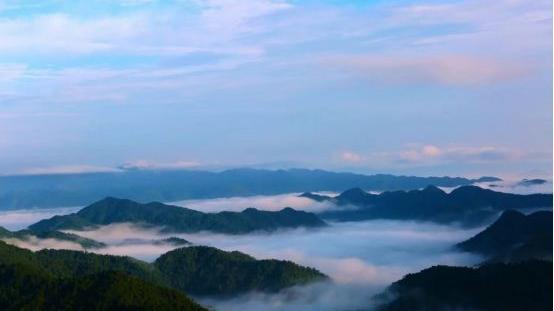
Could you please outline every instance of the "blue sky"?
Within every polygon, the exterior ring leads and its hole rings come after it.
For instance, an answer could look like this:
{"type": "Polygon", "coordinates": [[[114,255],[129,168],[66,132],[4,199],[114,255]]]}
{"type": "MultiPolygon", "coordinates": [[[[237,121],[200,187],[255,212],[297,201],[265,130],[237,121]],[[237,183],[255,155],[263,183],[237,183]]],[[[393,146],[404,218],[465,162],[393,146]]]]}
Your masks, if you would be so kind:
{"type": "Polygon", "coordinates": [[[220,168],[241,166],[274,167],[306,167],[367,172],[386,172],[425,175],[451,175],[552,176],[552,1],[370,1],[168,0],[74,1],[48,0],[37,2],[7,0],[0,3],[0,174],[114,170],[124,165],[157,168],[220,168]]]}

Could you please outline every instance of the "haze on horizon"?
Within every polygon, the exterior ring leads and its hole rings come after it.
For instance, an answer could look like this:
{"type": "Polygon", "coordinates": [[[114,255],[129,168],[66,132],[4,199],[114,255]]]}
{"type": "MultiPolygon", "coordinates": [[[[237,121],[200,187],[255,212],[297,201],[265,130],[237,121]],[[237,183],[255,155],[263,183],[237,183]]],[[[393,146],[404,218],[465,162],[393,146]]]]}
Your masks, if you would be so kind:
{"type": "Polygon", "coordinates": [[[534,1],[364,1],[198,0],[40,1],[5,0],[0,5],[0,174],[108,171],[121,167],[176,168],[210,169],[243,166],[266,167],[300,167],[355,171],[432,175],[552,177],[552,1],[534,1]]]}

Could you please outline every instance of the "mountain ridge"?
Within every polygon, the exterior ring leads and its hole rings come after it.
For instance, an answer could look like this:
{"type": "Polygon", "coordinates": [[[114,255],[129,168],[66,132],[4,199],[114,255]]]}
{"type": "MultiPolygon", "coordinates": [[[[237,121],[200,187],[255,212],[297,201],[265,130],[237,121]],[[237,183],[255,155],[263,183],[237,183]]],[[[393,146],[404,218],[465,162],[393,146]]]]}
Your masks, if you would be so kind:
{"type": "Polygon", "coordinates": [[[61,216],[55,216],[49,219],[43,220],[29,226],[30,230],[37,232],[71,229],[76,230],[91,227],[116,223],[130,222],[152,226],[163,227],[164,232],[177,232],[188,233],[204,231],[233,234],[242,234],[255,231],[273,231],[279,229],[305,227],[312,228],[323,227],[328,225],[312,213],[295,210],[291,208],[284,208],[279,211],[263,211],[252,208],[248,208],[240,212],[231,212],[227,211],[215,213],[206,213],[182,207],[155,202],[143,204],[126,199],[120,199],[108,197],[102,200],[95,202],[72,214],[61,216]]]}
{"type": "MultiPolygon", "coordinates": [[[[322,201],[328,201],[337,205],[337,208],[327,211],[320,212],[318,215],[324,219],[338,221],[356,221],[372,219],[391,219],[432,221],[442,223],[453,223],[457,222],[471,226],[480,225],[495,217],[500,212],[507,209],[552,208],[552,194],[538,194],[522,195],[495,191],[474,186],[462,186],[448,193],[433,185],[429,185],[420,190],[400,191],[386,191],[379,194],[368,193],[358,188],[350,189],[334,197],[319,196],[315,199],[322,201]],[[340,209],[340,206],[353,206],[357,208],[340,209]]],[[[307,198],[312,198],[313,194],[304,192],[301,196],[307,198]]]]}
{"type": "Polygon", "coordinates": [[[247,169],[242,168],[218,172],[186,170],[133,170],[117,172],[47,175],[22,175],[0,176],[0,208],[5,209],[81,206],[108,196],[123,197],[144,203],[152,201],[171,202],[189,199],[200,199],[235,196],[270,195],[308,191],[342,191],[355,187],[379,191],[388,190],[405,190],[421,188],[429,184],[447,187],[466,185],[486,179],[498,180],[498,178],[488,177],[473,179],[458,177],[434,177],[400,176],[385,174],[368,175],[353,173],[303,169],[275,170],[247,169]]]}
{"type": "Polygon", "coordinates": [[[548,259],[552,260],[552,248],[553,238],[552,236],[553,224],[552,218],[554,214],[550,211],[539,211],[526,215],[520,212],[513,210],[506,210],[499,218],[499,219],[485,229],[467,240],[457,244],[455,247],[460,250],[477,253],[484,255],[491,261],[520,261],[530,259],[548,259]]]}

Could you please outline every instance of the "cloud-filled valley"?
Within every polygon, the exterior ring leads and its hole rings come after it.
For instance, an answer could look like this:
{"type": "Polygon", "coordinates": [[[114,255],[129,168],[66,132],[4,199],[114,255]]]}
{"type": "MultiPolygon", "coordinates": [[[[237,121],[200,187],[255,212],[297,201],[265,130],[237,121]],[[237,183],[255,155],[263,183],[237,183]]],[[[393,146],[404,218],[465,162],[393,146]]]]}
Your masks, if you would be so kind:
{"type": "Polygon", "coordinates": [[[158,230],[141,228],[129,224],[109,225],[90,231],[70,231],[82,236],[108,243],[108,247],[97,250],[96,252],[119,255],[128,255],[144,260],[151,261],[176,246],[147,244],[131,245],[119,244],[124,240],[132,238],[153,240],[174,236],[182,237],[195,244],[208,245],[229,251],[236,250],[249,254],[259,259],[282,259],[313,267],[329,275],[334,282],[327,284],[316,284],[288,289],[278,294],[253,293],[227,300],[213,299],[201,299],[205,304],[214,306],[219,310],[258,310],[263,306],[269,310],[332,310],[351,308],[367,307],[371,301],[371,297],[407,273],[416,272],[428,266],[437,264],[460,265],[470,265],[478,263],[480,258],[476,256],[451,250],[453,245],[475,234],[480,228],[469,230],[426,223],[378,220],[355,223],[333,223],[330,227],[312,230],[300,229],[282,231],[270,234],[230,235],[205,233],[193,234],[160,234],[158,230]]]}
{"type": "MultiPolygon", "coordinates": [[[[200,298],[200,302],[220,310],[258,310],[262,307],[268,310],[331,310],[368,307],[372,296],[383,290],[388,284],[399,279],[407,273],[416,272],[426,267],[437,264],[460,265],[471,265],[480,261],[479,257],[451,250],[453,245],[475,234],[481,228],[463,229],[458,227],[408,221],[373,220],[375,221],[332,223],[326,228],[284,230],[271,233],[259,233],[244,235],[230,235],[209,233],[181,234],[160,233],[162,228],[143,227],[128,223],[109,225],[86,231],[64,231],[105,243],[106,247],[88,250],[99,253],[130,256],[151,262],[164,253],[178,247],[169,243],[157,242],[162,239],[174,236],[186,239],[194,244],[212,246],[228,251],[237,250],[251,255],[259,259],[281,259],[316,268],[331,277],[332,282],[289,288],[277,294],[251,293],[228,299],[200,298]]],[[[189,202],[191,207],[212,211],[227,209],[233,210],[251,206],[272,210],[284,202],[297,208],[309,210],[321,210],[321,205],[308,205],[305,198],[296,198],[296,194],[276,196],[222,199],[189,202]]],[[[10,243],[34,250],[44,248],[83,249],[79,244],[51,239],[40,239],[32,238],[25,241],[6,239],[10,243]]]]}
{"type": "MultiPolygon", "coordinates": [[[[271,233],[257,232],[246,234],[226,234],[206,232],[190,233],[173,233],[165,231],[163,227],[143,226],[136,223],[119,223],[79,230],[62,230],[65,232],[104,243],[104,247],[87,249],[93,253],[127,256],[150,262],[167,252],[182,247],[163,240],[173,236],[189,241],[194,245],[212,246],[225,251],[239,251],[260,259],[272,259],[289,260],[301,265],[315,268],[329,276],[332,281],[291,287],[276,293],[253,292],[229,298],[195,297],[202,304],[220,310],[346,310],[371,309],[374,296],[408,273],[414,273],[433,265],[472,266],[484,260],[480,256],[455,250],[454,245],[473,236],[482,230],[484,226],[469,228],[428,222],[389,220],[367,220],[354,222],[328,222],[329,226],[317,228],[280,229],[271,233]]],[[[330,202],[319,202],[290,193],[281,195],[265,196],[237,197],[180,201],[173,204],[205,212],[240,211],[249,207],[270,211],[280,210],[285,206],[316,213],[339,207],[330,202]]],[[[79,208],[63,208],[35,211],[4,211],[0,225],[20,229],[37,221],[54,215],[74,212],[79,208]]],[[[8,243],[36,251],[44,248],[84,250],[83,246],[75,242],[44,238],[30,237],[24,240],[15,238],[3,239],[8,243]]],[[[335,197],[336,193],[325,192],[319,193],[335,197]]],[[[513,183],[506,182],[504,187],[512,187],[513,183]]]]}

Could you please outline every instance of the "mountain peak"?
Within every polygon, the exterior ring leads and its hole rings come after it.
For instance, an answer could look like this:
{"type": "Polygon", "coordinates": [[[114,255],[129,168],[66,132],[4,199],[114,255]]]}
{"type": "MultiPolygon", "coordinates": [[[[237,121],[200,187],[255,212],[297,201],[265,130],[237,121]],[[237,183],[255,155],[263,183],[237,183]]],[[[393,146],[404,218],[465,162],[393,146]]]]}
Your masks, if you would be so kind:
{"type": "Polygon", "coordinates": [[[423,189],[422,192],[431,193],[446,193],[438,187],[433,185],[429,185],[423,189]]]}

